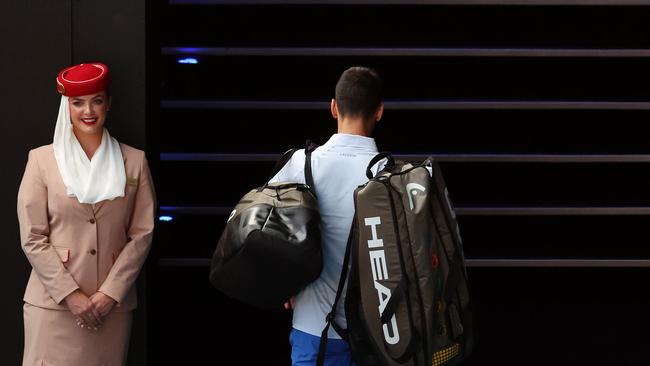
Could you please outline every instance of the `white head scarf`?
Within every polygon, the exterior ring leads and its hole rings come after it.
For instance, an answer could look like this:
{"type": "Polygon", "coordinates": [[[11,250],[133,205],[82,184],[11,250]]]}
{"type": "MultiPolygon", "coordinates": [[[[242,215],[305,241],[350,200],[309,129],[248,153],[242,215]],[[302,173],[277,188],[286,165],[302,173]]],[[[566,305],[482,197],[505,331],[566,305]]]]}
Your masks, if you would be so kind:
{"type": "Polygon", "coordinates": [[[68,96],[62,96],[53,141],[54,152],[58,167],[67,191],[68,196],[77,198],[80,203],[94,204],[98,202],[124,196],[126,177],[124,163],[119,144],[116,140],[109,135],[108,131],[104,127],[101,143],[90,161],[73,132],[69,111],[68,96]]]}

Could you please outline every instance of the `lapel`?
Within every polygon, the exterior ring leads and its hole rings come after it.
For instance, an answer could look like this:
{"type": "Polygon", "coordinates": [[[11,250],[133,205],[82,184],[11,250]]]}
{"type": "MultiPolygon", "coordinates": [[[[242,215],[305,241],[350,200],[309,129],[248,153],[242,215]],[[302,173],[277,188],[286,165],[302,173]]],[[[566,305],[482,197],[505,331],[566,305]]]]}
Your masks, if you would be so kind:
{"type": "Polygon", "coordinates": [[[90,204],[83,203],[79,203],[76,197],[73,197],[77,204],[82,206],[84,210],[85,211],[92,217],[94,217],[96,211],[94,209],[93,211],[93,206],[90,204]]]}
{"type": "Polygon", "coordinates": [[[48,189],[53,189],[54,186],[58,187],[57,190],[60,190],[62,198],[63,197],[69,198],[68,199],[70,203],[73,207],[79,207],[83,211],[90,217],[93,217],[95,212],[91,204],[80,203],[76,197],[68,197],[67,194],[67,190],[61,174],[58,168],[58,164],[54,155],[54,151],[52,149],[51,154],[52,163],[47,166],[55,167],[54,168],[51,173],[55,174],[56,178],[53,182],[54,185],[49,187],[48,189]]]}
{"type": "Polygon", "coordinates": [[[98,215],[97,214],[99,210],[104,204],[107,201],[105,200],[97,203],[93,206],[94,205],[89,205],[91,209],[92,210],[94,215],[98,215]]]}

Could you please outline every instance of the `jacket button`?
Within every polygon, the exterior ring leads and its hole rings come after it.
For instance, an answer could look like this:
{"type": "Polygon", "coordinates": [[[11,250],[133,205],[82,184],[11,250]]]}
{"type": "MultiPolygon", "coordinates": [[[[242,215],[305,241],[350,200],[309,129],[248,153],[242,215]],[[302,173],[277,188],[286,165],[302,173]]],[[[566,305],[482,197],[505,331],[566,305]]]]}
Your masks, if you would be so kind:
{"type": "Polygon", "coordinates": [[[92,249],[88,252],[92,255],[95,255],[96,254],[96,250],[94,249],[92,249]]]}
{"type": "Polygon", "coordinates": [[[89,223],[94,224],[95,223],[95,219],[91,218],[92,219],[88,220],[89,223]]]}

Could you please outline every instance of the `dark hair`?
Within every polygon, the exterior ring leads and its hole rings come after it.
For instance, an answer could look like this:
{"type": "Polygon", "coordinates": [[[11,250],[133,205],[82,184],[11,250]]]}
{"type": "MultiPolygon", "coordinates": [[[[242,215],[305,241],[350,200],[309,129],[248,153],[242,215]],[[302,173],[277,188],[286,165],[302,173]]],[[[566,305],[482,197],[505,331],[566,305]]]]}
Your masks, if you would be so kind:
{"type": "Polygon", "coordinates": [[[352,117],[361,117],[365,120],[371,118],[381,104],[382,96],[383,83],[376,71],[366,67],[357,66],[349,68],[342,73],[336,85],[335,96],[339,114],[352,117]]]}

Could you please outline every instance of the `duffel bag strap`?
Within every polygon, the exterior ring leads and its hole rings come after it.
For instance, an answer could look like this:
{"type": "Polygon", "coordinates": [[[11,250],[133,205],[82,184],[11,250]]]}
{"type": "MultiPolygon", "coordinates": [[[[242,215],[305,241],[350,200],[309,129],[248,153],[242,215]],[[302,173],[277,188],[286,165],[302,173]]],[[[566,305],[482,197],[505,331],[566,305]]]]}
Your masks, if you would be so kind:
{"type": "Polygon", "coordinates": [[[316,197],[315,186],[313,178],[311,162],[311,158],[312,152],[319,146],[308,139],[305,146],[305,164],[304,168],[305,180],[306,183],[309,187],[314,197],[316,197]]]}
{"type": "Polygon", "coordinates": [[[269,181],[287,164],[287,163],[298,149],[296,147],[285,152],[281,157],[276,163],[271,172],[267,180],[267,186],[269,181]]]}
{"type": "Polygon", "coordinates": [[[347,332],[337,324],[335,319],[336,315],[336,309],[344,288],[347,278],[351,246],[353,239],[353,233],[356,222],[353,220],[350,230],[340,277],[336,295],[330,312],[326,318],[326,325],[321,334],[318,355],[316,365],[320,366],[324,365],[325,356],[327,348],[329,326],[331,325],[342,338],[347,341],[347,332]]]}
{"type": "Polygon", "coordinates": [[[388,159],[386,166],[391,168],[394,164],[394,159],[392,156],[389,152],[381,152],[374,156],[369,163],[366,171],[366,175],[368,179],[372,179],[374,175],[373,176],[372,170],[371,168],[380,161],[384,159],[388,159]]]}
{"type": "MultiPolygon", "coordinates": [[[[306,155],[304,171],[305,175],[305,182],[310,188],[315,197],[315,187],[313,179],[311,164],[311,153],[319,146],[308,139],[305,146],[305,155],[306,155]]],[[[259,191],[261,191],[268,186],[270,180],[277,175],[280,171],[288,162],[291,159],[295,152],[299,150],[298,148],[294,148],[285,152],[281,157],[276,163],[273,168],[264,186],[260,187],[259,191]]]]}

